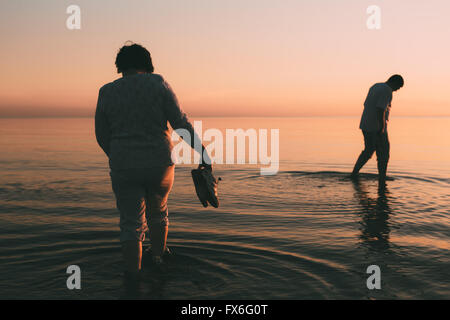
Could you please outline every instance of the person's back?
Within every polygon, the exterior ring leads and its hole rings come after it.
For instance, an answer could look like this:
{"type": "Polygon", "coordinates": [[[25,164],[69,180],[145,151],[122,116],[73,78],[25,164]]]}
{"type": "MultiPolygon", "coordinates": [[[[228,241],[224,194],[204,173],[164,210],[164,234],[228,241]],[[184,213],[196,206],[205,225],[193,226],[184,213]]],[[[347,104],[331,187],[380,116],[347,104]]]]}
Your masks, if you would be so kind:
{"type": "Polygon", "coordinates": [[[122,77],[100,88],[99,107],[108,121],[110,132],[110,147],[109,151],[110,165],[112,169],[146,168],[158,165],[172,165],[171,156],[172,143],[167,123],[171,120],[177,124],[184,122],[181,126],[190,126],[185,116],[176,105],[176,101],[169,86],[160,75],[147,73],[141,74],[140,73],[122,77]]]}
{"type": "Polygon", "coordinates": [[[381,130],[380,123],[379,114],[380,109],[385,110],[387,107],[386,114],[386,121],[389,113],[389,106],[392,100],[392,90],[390,86],[385,83],[376,83],[370,88],[364,103],[364,109],[362,114],[359,128],[364,131],[369,132],[377,132],[381,130]]]}

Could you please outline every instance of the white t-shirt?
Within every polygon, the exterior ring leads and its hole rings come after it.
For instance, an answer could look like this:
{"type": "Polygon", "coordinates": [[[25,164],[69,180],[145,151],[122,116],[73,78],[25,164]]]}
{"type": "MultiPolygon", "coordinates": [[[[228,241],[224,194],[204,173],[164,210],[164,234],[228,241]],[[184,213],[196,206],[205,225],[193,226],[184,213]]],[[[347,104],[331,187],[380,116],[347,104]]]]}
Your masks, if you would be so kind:
{"type": "Polygon", "coordinates": [[[366,99],[364,103],[364,111],[363,111],[360,123],[360,129],[364,131],[371,132],[376,132],[382,129],[380,126],[380,122],[378,108],[386,110],[386,120],[388,120],[390,107],[392,99],[392,89],[385,83],[377,83],[370,88],[366,99]]]}

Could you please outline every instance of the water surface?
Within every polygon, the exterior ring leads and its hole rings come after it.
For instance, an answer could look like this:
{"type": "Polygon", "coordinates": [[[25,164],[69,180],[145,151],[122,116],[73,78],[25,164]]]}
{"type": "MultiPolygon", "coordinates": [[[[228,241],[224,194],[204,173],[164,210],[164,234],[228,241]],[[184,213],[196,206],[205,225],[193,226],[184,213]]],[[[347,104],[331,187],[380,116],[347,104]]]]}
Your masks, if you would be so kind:
{"type": "MultiPolygon", "coordinates": [[[[363,170],[359,184],[346,178],[363,145],[357,118],[204,118],[203,128],[256,128],[280,128],[280,172],[273,176],[261,176],[258,165],[216,165],[216,173],[224,179],[220,184],[221,207],[203,209],[196,197],[190,176],[191,166],[177,166],[175,184],[169,200],[170,227],[168,245],[174,253],[165,272],[157,273],[151,267],[147,269],[141,295],[148,299],[322,299],[450,298],[449,270],[450,254],[449,184],[450,180],[450,118],[392,118],[389,129],[391,144],[390,179],[384,192],[378,191],[375,160],[371,160],[363,170]],[[366,268],[373,263],[381,267],[382,290],[371,291],[366,288],[366,268]]],[[[106,159],[93,138],[93,119],[0,119],[0,298],[61,299],[114,299],[123,297],[122,271],[117,213],[110,184],[106,159]],[[82,272],[82,289],[71,291],[66,288],[66,267],[72,264],[80,265],[82,272]]]]}

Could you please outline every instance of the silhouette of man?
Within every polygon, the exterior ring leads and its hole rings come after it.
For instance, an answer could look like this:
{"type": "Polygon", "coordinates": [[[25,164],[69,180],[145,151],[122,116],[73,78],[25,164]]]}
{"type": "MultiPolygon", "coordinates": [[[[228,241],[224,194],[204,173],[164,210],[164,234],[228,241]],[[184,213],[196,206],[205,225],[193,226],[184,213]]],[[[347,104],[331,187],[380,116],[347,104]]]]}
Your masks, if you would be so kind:
{"type": "Polygon", "coordinates": [[[364,138],[364,142],[365,148],[361,153],[355,164],[351,177],[356,178],[360,170],[372,156],[376,151],[379,177],[379,185],[384,186],[386,179],[387,164],[389,159],[390,147],[387,130],[387,123],[391,106],[392,97],[392,93],[400,89],[404,84],[403,78],[399,75],[393,75],[384,83],[378,83],[372,86],[369,91],[366,99],[364,103],[364,110],[361,118],[360,125],[364,138]]]}

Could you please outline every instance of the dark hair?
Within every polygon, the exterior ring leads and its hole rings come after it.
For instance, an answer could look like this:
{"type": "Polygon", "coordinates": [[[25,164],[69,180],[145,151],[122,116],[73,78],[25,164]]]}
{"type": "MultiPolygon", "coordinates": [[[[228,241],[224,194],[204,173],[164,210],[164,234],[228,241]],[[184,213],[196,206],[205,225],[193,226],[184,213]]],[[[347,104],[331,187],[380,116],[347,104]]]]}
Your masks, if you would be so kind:
{"type": "Polygon", "coordinates": [[[152,73],[154,69],[149,51],[142,46],[138,44],[132,44],[130,45],[124,45],[119,51],[116,57],[115,64],[117,68],[117,72],[120,73],[130,69],[143,70],[152,73]]]}
{"type": "Polygon", "coordinates": [[[394,85],[395,87],[399,88],[403,87],[404,83],[404,80],[402,76],[397,74],[390,77],[387,82],[394,85]]]}

